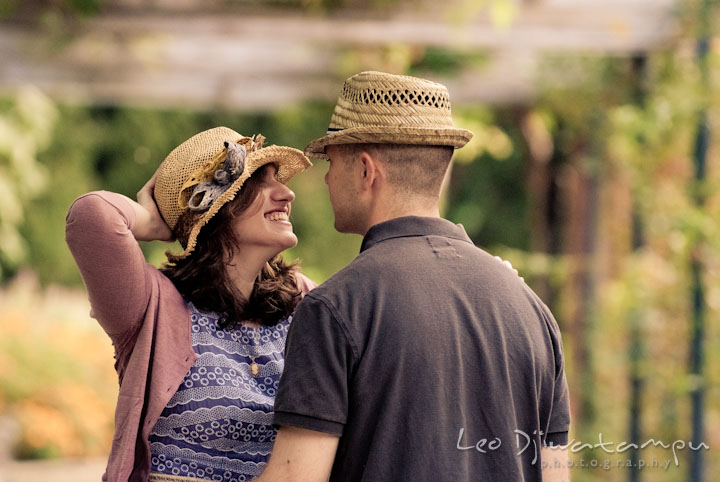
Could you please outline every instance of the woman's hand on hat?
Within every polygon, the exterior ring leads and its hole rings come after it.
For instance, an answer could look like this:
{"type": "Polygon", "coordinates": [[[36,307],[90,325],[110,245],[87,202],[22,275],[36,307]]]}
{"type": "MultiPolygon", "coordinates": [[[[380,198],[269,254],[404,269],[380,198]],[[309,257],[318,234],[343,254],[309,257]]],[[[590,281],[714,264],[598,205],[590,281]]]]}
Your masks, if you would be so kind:
{"type": "Polygon", "coordinates": [[[154,189],[157,176],[157,171],[141,189],[137,194],[137,203],[132,203],[136,213],[136,221],[132,231],[135,238],[140,241],[151,241],[155,240],[166,241],[173,241],[174,237],[172,231],[161,216],[154,198],[154,189]]]}

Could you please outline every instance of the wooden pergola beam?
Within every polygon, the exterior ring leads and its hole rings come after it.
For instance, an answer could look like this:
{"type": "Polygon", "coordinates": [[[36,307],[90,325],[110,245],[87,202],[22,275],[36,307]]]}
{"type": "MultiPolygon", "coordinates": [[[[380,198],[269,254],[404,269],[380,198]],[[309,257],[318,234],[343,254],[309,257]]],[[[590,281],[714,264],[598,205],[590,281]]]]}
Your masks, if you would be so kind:
{"type": "MultiPolygon", "coordinates": [[[[484,52],[488,57],[487,66],[464,68],[457,76],[438,80],[449,84],[455,102],[520,103],[530,100],[535,92],[537,62],[545,53],[554,52],[622,55],[655,49],[671,42],[677,35],[671,0],[548,0],[523,4],[510,26],[498,28],[484,15],[451,22],[447,11],[396,12],[387,17],[341,13],[325,16],[255,12],[245,16],[234,11],[203,13],[173,10],[118,9],[88,21],[64,45],[57,45],[57,39],[23,25],[8,23],[0,24],[0,90],[8,92],[25,83],[33,84],[61,100],[162,106],[223,107],[252,110],[272,108],[307,99],[334,99],[345,74],[339,58],[350,48],[413,47],[431,46],[484,52]]],[[[377,68],[360,62],[358,68],[377,68]]]]}

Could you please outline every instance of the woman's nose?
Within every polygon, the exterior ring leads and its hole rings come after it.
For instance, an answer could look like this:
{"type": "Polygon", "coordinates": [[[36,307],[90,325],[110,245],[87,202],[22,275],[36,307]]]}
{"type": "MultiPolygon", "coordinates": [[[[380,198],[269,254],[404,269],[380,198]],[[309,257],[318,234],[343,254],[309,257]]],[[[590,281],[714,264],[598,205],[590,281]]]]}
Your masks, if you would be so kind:
{"type": "Polygon", "coordinates": [[[295,198],[295,193],[287,186],[279,181],[275,181],[275,187],[273,191],[273,200],[277,201],[288,202],[292,202],[295,198]]]}

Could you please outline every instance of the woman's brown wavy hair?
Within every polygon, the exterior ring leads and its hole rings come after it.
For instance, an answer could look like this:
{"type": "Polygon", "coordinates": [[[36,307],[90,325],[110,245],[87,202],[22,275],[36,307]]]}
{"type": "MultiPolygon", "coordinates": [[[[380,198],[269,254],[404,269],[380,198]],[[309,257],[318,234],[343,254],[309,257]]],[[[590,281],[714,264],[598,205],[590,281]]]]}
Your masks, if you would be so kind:
{"type": "MultiPolygon", "coordinates": [[[[168,262],[160,269],[174,284],[181,294],[201,310],[214,312],[220,315],[219,325],[223,328],[231,328],[241,321],[257,321],[264,325],[273,326],[291,314],[300,300],[300,291],[296,282],[297,263],[286,264],[279,254],[267,262],[256,280],[250,299],[246,299],[229,279],[226,267],[239,247],[233,229],[233,220],[242,214],[257,198],[263,185],[264,167],[259,169],[246,181],[234,200],[226,203],[199,233],[196,248],[190,256],[180,259],[167,252],[168,262]]],[[[188,211],[180,217],[174,233],[178,240],[186,239],[198,215],[188,211]]]]}

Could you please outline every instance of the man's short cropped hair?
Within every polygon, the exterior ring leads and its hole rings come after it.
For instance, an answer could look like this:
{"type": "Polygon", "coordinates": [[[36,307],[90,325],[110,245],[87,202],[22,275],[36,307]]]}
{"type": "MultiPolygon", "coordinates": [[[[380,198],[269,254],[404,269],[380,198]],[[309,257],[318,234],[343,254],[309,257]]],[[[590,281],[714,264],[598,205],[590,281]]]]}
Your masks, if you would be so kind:
{"type": "Polygon", "coordinates": [[[362,152],[367,152],[384,163],[387,168],[389,182],[399,193],[427,197],[439,197],[443,181],[455,148],[448,146],[436,146],[401,144],[345,144],[339,146],[345,157],[353,160],[362,152]]]}

